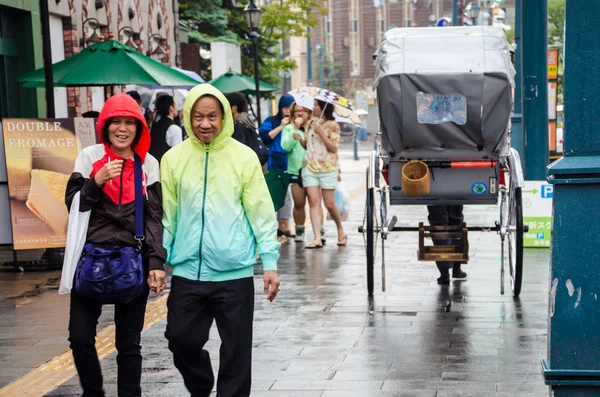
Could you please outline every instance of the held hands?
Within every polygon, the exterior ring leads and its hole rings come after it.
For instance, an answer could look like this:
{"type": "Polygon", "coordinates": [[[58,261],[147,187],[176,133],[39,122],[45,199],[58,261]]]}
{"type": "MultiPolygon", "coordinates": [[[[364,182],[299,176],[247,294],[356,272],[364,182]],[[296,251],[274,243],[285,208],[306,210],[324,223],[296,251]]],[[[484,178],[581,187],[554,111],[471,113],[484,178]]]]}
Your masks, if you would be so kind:
{"type": "Polygon", "coordinates": [[[316,122],[314,127],[314,131],[321,136],[325,133],[321,125],[322,124],[322,120],[320,120],[316,122]]]}
{"type": "Polygon", "coordinates": [[[271,302],[274,300],[280,290],[280,281],[278,275],[276,271],[264,271],[264,293],[267,294],[267,299],[271,302]]]}
{"type": "Polygon", "coordinates": [[[151,270],[148,277],[147,281],[150,288],[153,291],[157,294],[159,294],[165,289],[166,285],[166,278],[165,271],[161,270],[151,270]]]}
{"type": "Polygon", "coordinates": [[[123,164],[123,160],[118,159],[106,163],[96,174],[93,178],[98,186],[103,186],[107,182],[121,175],[123,164]]]}

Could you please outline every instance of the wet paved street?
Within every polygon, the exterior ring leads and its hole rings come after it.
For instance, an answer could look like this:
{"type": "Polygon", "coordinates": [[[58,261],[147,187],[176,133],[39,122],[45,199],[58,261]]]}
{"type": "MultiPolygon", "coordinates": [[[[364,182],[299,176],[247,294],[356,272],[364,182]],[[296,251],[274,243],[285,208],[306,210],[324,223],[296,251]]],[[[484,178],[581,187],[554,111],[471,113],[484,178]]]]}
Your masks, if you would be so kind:
{"type": "MultiPolygon", "coordinates": [[[[343,184],[354,196],[351,219],[346,224],[350,245],[340,248],[336,247],[333,223],[328,221],[329,241],[323,250],[304,250],[301,244],[290,241],[283,244],[279,266],[283,289],[274,303],[267,302],[262,292],[261,268],[256,269],[256,306],[254,336],[253,396],[322,397],[447,397],[454,396],[539,397],[549,395],[540,375],[540,360],[546,357],[546,332],[549,251],[526,251],[524,285],[520,300],[514,301],[510,294],[502,296],[499,289],[500,265],[499,237],[493,233],[470,233],[471,261],[465,269],[469,274],[468,281],[453,281],[449,287],[436,285],[437,272],[434,264],[416,261],[417,233],[392,234],[386,245],[387,271],[387,292],[381,292],[381,272],[379,258],[376,264],[375,311],[369,313],[366,289],[364,242],[356,230],[362,220],[364,208],[364,169],[367,156],[363,153],[359,162],[352,161],[351,146],[345,146],[342,153],[343,184]]],[[[50,291],[33,298],[24,305],[15,307],[23,298],[0,301],[0,387],[19,377],[26,368],[34,368],[66,350],[68,299],[50,291]]],[[[163,320],[143,334],[144,375],[143,388],[146,396],[187,396],[181,377],[175,369],[163,335],[167,320],[163,320]]],[[[471,225],[492,225],[497,218],[496,209],[487,207],[466,207],[466,221],[471,225]]],[[[426,209],[419,207],[392,207],[391,213],[397,215],[402,225],[415,225],[426,217],[426,209]]],[[[116,396],[116,366],[114,353],[102,361],[107,395],[116,396]]],[[[75,396],[81,394],[76,375],[47,396],[75,396]]],[[[218,335],[214,326],[208,346],[216,372],[219,346],[218,335]]],[[[0,272],[0,283],[4,284],[19,274],[0,272]]],[[[110,323],[110,313],[107,309],[100,326],[110,323]]]]}

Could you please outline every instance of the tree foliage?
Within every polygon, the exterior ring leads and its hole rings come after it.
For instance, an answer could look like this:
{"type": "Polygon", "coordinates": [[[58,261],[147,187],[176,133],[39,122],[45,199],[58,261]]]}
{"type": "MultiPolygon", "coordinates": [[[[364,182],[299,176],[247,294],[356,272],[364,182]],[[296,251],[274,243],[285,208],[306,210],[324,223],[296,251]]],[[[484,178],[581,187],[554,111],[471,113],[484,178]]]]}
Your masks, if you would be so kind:
{"type": "MultiPolygon", "coordinates": [[[[318,22],[318,15],[327,12],[322,0],[279,0],[262,6],[263,11],[258,41],[259,69],[261,80],[273,84],[278,84],[281,80],[279,73],[289,70],[294,70],[297,66],[295,61],[290,59],[282,59],[280,49],[280,42],[291,37],[306,37],[307,27],[314,28],[318,22]]],[[[223,41],[237,44],[241,46],[242,58],[242,73],[250,76],[254,76],[254,67],[253,60],[254,48],[243,10],[247,4],[247,0],[238,3],[234,0],[180,0],[180,19],[188,22],[192,30],[190,37],[208,49],[210,42],[223,41]]]]}
{"type": "Polygon", "coordinates": [[[343,95],[345,91],[343,82],[342,77],[342,70],[343,62],[337,62],[325,61],[323,66],[324,68],[324,87],[332,91],[343,95]]]}
{"type": "Polygon", "coordinates": [[[549,15],[548,24],[548,44],[551,45],[558,46],[562,49],[564,37],[565,11],[565,0],[549,0],[548,5],[548,17],[549,15]]]}
{"type": "Polygon", "coordinates": [[[179,16],[180,20],[185,22],[190,28],[190,37],[199,42],[209,43],[212,41],[224,41],[232,43],[237,43],[237,38],[230,30],[228,25],[227,10],[223,8],[221,0],[179,0],[179,16]]]}

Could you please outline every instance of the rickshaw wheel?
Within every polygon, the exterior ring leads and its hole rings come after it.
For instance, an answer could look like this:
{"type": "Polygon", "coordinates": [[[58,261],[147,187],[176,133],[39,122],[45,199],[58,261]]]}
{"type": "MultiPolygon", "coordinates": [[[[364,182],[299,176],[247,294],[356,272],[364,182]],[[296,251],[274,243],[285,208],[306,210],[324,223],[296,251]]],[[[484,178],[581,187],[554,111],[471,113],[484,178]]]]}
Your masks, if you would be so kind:
{"type": "MultiPolygon", "coordinates": [[[[375,211],[374,210],[375,201],[374,192],[374,188],[368,188],[366,198],[366,235],[367,247],[366,251],[367,259],[367,281],[368,295],[373,297],[374,285],[374,272],[375,250],[375,241],[374,218],[375,211]]],[[[368,182],[368,177],[369,169],[367,169],[367,184],[368,182]]]]}
{"type": "Polygon", "coordinates": [[[521,291],[523,271],[523,236],[524,232],[523,219],[522,196],[522,188],[511,186],[509,193],[508,240],[509,262],[509,267],[512,291],[514,297],[518,297],[521,291]]]}

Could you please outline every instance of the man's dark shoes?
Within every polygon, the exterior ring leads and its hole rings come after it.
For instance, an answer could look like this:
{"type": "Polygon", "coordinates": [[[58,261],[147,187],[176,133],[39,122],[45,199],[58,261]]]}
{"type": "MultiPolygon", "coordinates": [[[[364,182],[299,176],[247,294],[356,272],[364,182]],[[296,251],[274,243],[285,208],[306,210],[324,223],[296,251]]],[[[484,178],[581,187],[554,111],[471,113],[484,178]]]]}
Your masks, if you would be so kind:
{"type": "Polygon", "coordinates": [[[467,273],[462,270],[461,270],[460,266],[455,266],[453,269],[452,273],[452,277],[458,279],[464,279],[467,277],[467,273]]]}
{"type": "Polygon", "coordinates": [[[446,273],[442,273],[440,277],[437,279],[437,283],[441,285],[445,285],[449,284],[450,280],[449,272],[444,272],[446,273]]]}

